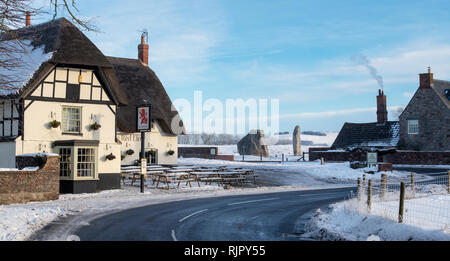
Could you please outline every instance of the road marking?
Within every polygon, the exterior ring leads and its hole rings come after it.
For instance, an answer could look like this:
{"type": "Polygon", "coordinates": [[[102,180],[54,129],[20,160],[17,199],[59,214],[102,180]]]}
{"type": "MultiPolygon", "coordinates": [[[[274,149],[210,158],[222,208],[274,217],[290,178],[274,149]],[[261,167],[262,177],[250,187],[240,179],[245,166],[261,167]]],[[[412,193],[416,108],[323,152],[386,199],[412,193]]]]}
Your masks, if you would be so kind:
{"type": "Polygon", "coordinates": [[[175,231],[173,229],[171,232],[172,239],[175,241],[178,241],[175,235],[175,231]]]}
{"type": "Polygon", "coordinates": [[[179,220],[178,222],[181,222],[195,215],[203,212],[208,210],[209,209],[205,209],[198,211],[187,216],[179,220]]]}
{"type": "Polygon", "coordinates": [[[243,204],[256,202],[265,201],[276,200],[280,198],[268,198],[266,199],[255,200],[245,201],[233,203],[228,204],[228,206],[243,204]]]}
{"type": "Polygon", "coordinates": [[[303,194],[297,196],[317,196],[331,194],[336,194],[336,192],[332,192],[328,193],[321,193],[307,194],[303,194]]]}

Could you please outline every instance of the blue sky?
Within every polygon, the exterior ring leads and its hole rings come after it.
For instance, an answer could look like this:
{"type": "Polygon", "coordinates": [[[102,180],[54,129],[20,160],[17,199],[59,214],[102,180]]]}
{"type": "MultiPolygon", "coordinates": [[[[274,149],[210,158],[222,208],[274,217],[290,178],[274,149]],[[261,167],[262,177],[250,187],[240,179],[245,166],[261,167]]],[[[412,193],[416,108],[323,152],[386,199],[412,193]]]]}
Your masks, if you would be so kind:
{"type": "MultiPolygon", "coordinates": [[[[394,121],[394,111],[399,106],[405,106],[418,86],[418,74],[426,71],[430,65],[437,79],[450,80],[450,1],[294,1],[232,0],[212,1],[169,0],[161,1],[139,0],[120,1],[116,0],[78,0],[77,5],[82,16],[94,19],[102,33],[85,33],[106,55],[136,58],[140,35],[139,31],[145,28],[149,31],[150,50],[149,65],[156,73],[165,87],[172,100],[182,98],[193,100],[195,90],[203,91],[203,99],[251,98],[280,99],[280,131],[292,131],[296,124],[304,130],[338,131],[344,122],[376,122],[376,97],[379,87],[377,81],[372,78],[367,68],[351,59],[355,55],[364,55],[383,78],[385,92],[390,109],[389,118],[394,121]]],[[[43,5],[43,10],[50,11],[48,5],[43,5]]],[[[49,18],[42,17],[38,23],[49,18]]]]}

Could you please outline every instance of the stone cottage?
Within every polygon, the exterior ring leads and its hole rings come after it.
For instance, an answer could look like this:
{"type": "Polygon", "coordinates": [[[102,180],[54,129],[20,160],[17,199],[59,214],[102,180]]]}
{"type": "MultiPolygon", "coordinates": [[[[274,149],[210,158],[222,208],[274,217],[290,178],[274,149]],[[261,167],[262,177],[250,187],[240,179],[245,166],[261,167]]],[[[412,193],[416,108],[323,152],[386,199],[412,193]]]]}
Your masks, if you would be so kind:
{"type": "Polygon", "coordinates": [[[399,117],[400,125],[400,140],[398,146],[399,149],[403,149],[425,151],[450,151],[450,81],[438,80],[433,78],[433,74],[428,67],[428,73],[419,74],[419,87],[402,113],[399,117]]]}
{"type": "Polygon", "coordinates": [[[332,146],[333,149],[371,148],[391,148],[396,146],[399,139],[399,122],[395,121],[388,121],[388,115],[386,97],[383,91],[379,89],[379,93],[377,97],[377,121],[368,123],[345,123],[339,133],[332,146]]]}

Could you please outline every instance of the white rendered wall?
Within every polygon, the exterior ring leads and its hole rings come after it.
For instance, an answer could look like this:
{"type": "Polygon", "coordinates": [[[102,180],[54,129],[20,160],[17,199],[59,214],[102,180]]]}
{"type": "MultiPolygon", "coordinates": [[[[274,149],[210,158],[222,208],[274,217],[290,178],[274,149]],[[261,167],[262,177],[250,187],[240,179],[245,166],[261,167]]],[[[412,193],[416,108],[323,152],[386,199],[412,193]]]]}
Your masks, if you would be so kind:
{"type": "MultiPolygon", "coordinates": [[[[178,137],[175,135],[168,135],[163,132],[162,131],[157,122],[155,122],[151,131],[146,133],[145,138],[145,150],[148,151],[155,148],[158,152],[157,157],[157,164],[161,164],[176,165],[178,156],[178,137]],[[172,155],[168,155],[167,152],[172,149],[175,153],[172,155]]],[[[121,154],[126,156],[125,159],[121,161],[121,165],[131,165],[139,158],[139,154],[141,145],[140,139],[141,135],[140,133],[125,134],[127,133],[118,133],[118,139],[122,142],[121,149],[121,154]],[[125,152],[130,149],[134,150],[135,154],[127,156],[125,152]]]]}

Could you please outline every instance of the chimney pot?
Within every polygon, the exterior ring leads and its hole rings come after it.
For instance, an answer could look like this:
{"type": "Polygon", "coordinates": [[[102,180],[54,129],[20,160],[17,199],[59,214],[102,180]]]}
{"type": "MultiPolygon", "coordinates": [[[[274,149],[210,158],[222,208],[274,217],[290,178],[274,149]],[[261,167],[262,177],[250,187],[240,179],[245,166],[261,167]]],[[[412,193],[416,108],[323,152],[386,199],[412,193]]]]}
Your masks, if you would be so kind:
{"type": "Polygon", "coordinates": [[[28,10],[26,13],[26,27],[29,27],[31,24],[31,14],[28,10]]]}

